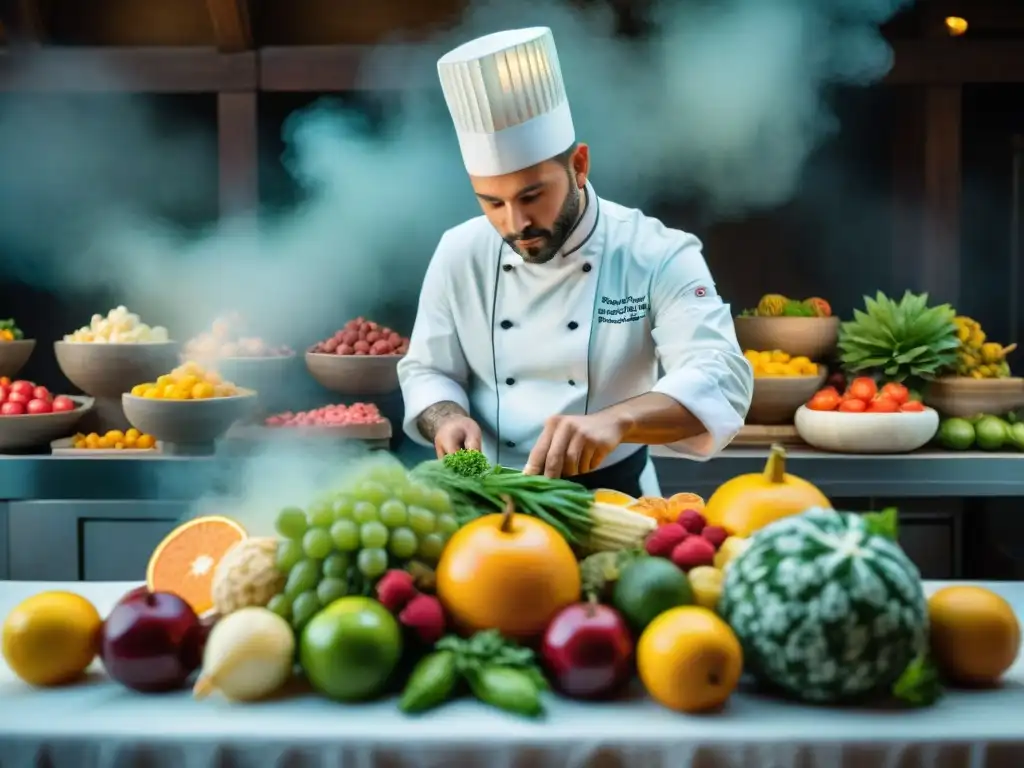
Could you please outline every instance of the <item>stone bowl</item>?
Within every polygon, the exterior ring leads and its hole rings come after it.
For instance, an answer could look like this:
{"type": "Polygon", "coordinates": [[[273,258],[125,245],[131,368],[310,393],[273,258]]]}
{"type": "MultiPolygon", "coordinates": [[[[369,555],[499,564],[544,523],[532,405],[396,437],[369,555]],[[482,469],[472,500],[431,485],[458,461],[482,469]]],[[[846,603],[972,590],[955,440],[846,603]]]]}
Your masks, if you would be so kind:
{"type": "Polygon", "coordinates": [[[1003,415],[1024,406],[1024,378],[1014,377],[999,379],[976,379],[969,377],[942,377],[928,384],[923,394],[924,402],[946,416],[968,418],[981,414],[1003,415]]]}
{"type": "Polygon", "coordinates": [[[937,433],[939,426],[939,413],[930,407],[918,412],[876,413],[864,413],[833,411],[817,411],[801,406],[796,412],[794,420],[797,433],[809,445],[820,450],[839,453],[860,454],[892,454],[907,453],[925,446],[937,433]]]}
{"type": "Polygon", "coordinates": [[[743,350],[769,351],[780,350],[794,356],[804,356],[814,361],[820,361],[831,355],[836,349],[840,322],[838,316],[825,318],[785,317],[735,317],[735,327],[738,341],[743,350]]]}
{"type": "Polygon", "coordinates": [[[792,424],[797,409],[811,398],[825,382],[827,375],[825,370],[813,376],[765,376],[755,377],[753,395],[746,420],[747,424],[767,425],[792,424]]]}
{"type": "Polygon", "coordinates": [[[218,439],[222,438],[237,421],[247,418],[256,406],[256,393],[244,389],[240,395],[198,400],[169,400],[138,397],[127,393],[122,394],[122,408],[129,423],[142,432],[150,434],[164,445],[167,453],[204,453],[212,451],[213,445],[218,439]]]}
{"type": "Polygon", "coordinates": [[[305,356],[306,365],[312,377],[324,388],[341,394],[353,396],[377,396],[391,394],[399,388],[397,365],[403,355],[341,355],[307,352],[305,356]]]}
{"type": "Polygon", "coordinates": [[[74,410],[55,413],[18,415],[14,416],[0,416],[0,450],[13,450],[31,448],[49,444],[54,440],[74,432],[79,421],[92,409],[94,402],[92,397],[70,396],[77,406],[74,410]]]}
{"type": "Polygon", "coordinates": [[[94,397],[109,398],[118,398],[137,384],[153,381],[158,377],[171,371],[177,364],[177,342],[139,343],[101,343],[56,341],[53,346],[59,368],[69,381],[84,392],[94,397]]]}
{"type": "Polygon", "coordinates": [[[36,340],[17,340],[0,342],[0,376],[15,377],[29,360],[36,344],[36,340]]]}

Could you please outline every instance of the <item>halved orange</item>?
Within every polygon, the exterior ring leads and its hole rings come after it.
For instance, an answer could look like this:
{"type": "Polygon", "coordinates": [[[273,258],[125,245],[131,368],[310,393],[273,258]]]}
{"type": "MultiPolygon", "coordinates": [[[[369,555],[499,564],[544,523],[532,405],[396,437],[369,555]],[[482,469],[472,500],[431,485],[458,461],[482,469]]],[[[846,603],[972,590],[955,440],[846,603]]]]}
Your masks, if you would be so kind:
{"type": "Polygon", "coordinates": [[[637,502],[637,499],[619,491],[612,489],[603,489],[598,489],[594,492],[595,502],[619,506],[628,506],[637,502]]]}
{"type": "Polygon", "coordinates": [[[173,530],[155,549],[148,563],[146,581],[149,590],[176,594],[188,603],[199,616],[213,608],[212,581],[217,565],[230,548],[248,536],[246,530],[235,521],[223,516],[205,516],[192,519],[173,530]]]}

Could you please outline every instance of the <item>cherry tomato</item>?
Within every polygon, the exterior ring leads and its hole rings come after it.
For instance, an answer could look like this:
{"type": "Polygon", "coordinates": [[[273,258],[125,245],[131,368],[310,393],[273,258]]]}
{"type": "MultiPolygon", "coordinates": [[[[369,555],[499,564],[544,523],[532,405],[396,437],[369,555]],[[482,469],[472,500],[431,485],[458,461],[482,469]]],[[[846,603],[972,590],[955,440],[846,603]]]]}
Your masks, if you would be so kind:
{"type": "Polygon", "coordinates": [[[880,394],[890,398],[900,405],[905,404],[909,399],[910,394],[908,388],[902,384],[894,382],[890,382],[883,386],[880,394]]]}
{"type": "Polygon", "coordinates": [[[899,411],[899,403],[887,396],[878,396],[869,403],[867,408],[867,412],[878,413],[894,413],[899,411]]]}
{"type": "Polygon", "coordinates": [[[910,400],[900,405],[900,411],[905,412],[922,412],[925,410],[925,406],[919,401],[914,400],[910,400]]]}
{"type": "Polygon", "coordinates": [[[831,392],[824,390],[814,395],[806,405],[810,410],[823,411],[835,411],[842,401],[838,393],[833,390],[831,392]]]}
{"type": "Polygon", "coordinates": [[[847,390],[846,395],[853,398],[867,402],[873,399],[878,392],[876,383],[871,378],[865,377],[860,377],[851,382],[847,390]]]}
{"type": "Polygon", "coordinates": [[[867,404],[864,400],[849,398],[841,402],[838,409],[841,412],[852,412],[859,413],[864,412],[867,408],[867,404]]]}

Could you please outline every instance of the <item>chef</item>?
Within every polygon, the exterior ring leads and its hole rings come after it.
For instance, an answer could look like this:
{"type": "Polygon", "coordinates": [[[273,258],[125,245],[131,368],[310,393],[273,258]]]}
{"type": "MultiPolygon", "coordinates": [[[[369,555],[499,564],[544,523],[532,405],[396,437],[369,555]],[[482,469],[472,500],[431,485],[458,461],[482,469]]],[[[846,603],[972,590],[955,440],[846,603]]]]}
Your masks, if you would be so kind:
{"type": "Polygon", "coordinates": [[[463,161],[484,214],[449,230],[442,237],[425,275],[409,350],[398,366],[405,411],[404,430],[415,442],[434,447],[439,457],[462,448],[481,449],[493,463],[553,477],[569,477],[591,488],[611,488],[633,496],[660,494],[647,446],[664,445],[686,457],[701,460],[712,457],[732,440],[743,424],[752,396],[753,372],[739,349],[729,306],[718,296],[698,239],[633,210],[599,198],[589,181],[589,148],[577,140],[552,33],[547,27],[504,31],[475,39],[447,53],[437,62],[441,84],[456,129],[463,161]]]}

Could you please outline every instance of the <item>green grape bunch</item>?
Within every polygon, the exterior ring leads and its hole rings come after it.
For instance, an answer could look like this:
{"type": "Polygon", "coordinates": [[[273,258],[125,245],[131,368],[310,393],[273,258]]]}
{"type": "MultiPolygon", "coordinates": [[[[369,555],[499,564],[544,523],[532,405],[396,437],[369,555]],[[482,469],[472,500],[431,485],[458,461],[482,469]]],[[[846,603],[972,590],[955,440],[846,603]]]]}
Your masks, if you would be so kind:
{"type": "Polygon", "coordinates": [[[435,566],[447,541],[459,527],[448,493],[412,481],[404,467],[397,464],[371,465],[351,479],[339,490],[320,497],[305,508],[295,506],[282,509],[276,517],[275,527],[280,537],[276,558],[277,568],[287,575],[283,592],[272,599],[268,607],[290,621],[298,631],[318,612],[336,599],[350,594],[367,593],[384,573],[391,568],[403,568],[413,560],[435,566]]]}

